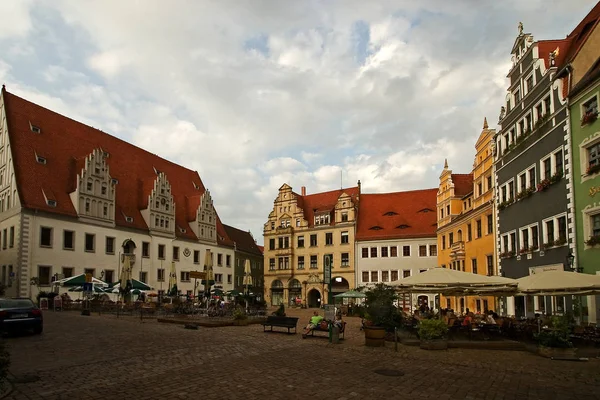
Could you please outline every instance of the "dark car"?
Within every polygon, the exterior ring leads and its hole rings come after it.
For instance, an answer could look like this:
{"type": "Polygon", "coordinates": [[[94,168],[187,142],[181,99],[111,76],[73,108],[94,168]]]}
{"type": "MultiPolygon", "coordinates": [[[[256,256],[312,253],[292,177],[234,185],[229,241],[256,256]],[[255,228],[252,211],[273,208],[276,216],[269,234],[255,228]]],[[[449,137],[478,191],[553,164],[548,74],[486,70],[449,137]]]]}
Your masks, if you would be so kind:
{"type": "Polygon", "coordinates": [[[0,298],[0,333],[6,333],[30,330],[37,334],[43,333],[43,319],[41,310],[29,298],[0,298]]]}

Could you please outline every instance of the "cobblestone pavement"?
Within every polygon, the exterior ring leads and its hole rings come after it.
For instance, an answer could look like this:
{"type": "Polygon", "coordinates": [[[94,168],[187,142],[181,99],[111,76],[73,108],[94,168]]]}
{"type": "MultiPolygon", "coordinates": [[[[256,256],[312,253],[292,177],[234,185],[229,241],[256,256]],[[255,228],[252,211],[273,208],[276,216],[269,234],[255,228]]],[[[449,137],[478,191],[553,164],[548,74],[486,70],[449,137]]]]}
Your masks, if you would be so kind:
{"type": "MultiPolygon", "coordinates": [[[[400,345],[398,352],[394,352],[393,344],[387,344],[385,348],[365,348],[357,320],[349,319],[347,339],[337,346],[324,339],[311,338],[303,340],[300,334],[294,335],[263,333],[261,326],[185,329],[180,325],[158,323],[154,321],[108,315],[86,317],[70,312],[57,313],[47,312],[45,316],[45,331],[43,335],[11,338],[7,340],[11,355],[13,387],[7,399],[189,399],[294,399],[314,397],[332,399],[361,399],[376,396],[399,399],[600,399],[600,360],[593,359],[588,362],[551,361],[525,352],[468,350],[454,349],[438,352],[400,345]],[[374,372],[379,369],[400,370],[404,376],[383,376],[374,372]],[[37,382],[17,383],[38,377],[37,382]]],[[[304,310],[288,312],[301,315],[299,326],[304,325],[310,313],[304,310]]]]}

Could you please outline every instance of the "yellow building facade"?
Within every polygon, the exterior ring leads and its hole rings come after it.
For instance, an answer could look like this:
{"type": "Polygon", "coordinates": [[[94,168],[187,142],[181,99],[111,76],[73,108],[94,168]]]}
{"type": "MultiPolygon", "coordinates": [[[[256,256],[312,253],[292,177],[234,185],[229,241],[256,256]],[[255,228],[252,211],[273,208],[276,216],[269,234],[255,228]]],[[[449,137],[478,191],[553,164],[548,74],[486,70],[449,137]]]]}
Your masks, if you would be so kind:
{"type": "MultiPolygon", "coordinates": [[[[441,176],[437,198],[437,216],[438,266],[483,275],[497,275],[497,268],[495,248],[496,225],[494,207],[493,141],[495,130],[489,128],[485,118],[483,129],[475,145],[476,153],[472,171],[468,174],[453,174],[446,161],[441,176]]],[[[468,296],[470,297],[441,297],[441,307],[451,308],[458,312],[464,312],[466,308],[474,312],[482,312],[486,310],[496,310],[493,297],[468,296]]]]}
{"type": "Polygon", "coordinates": [[[354,270],[355,262],[354,242],[360,187],[360,181],[357,187],[307,195],[303,186],[301,194],[296,194],[288,184],[281,186],[273,208],[264,227],[264,293],[267,304],[276,306],[281,304],[311,307],[319,307],[324,304],[328,304],[329,286],[324,281],[324,265],[326,256],[331,258],[331,294],[341,293],[356,287],[354,270]]]}

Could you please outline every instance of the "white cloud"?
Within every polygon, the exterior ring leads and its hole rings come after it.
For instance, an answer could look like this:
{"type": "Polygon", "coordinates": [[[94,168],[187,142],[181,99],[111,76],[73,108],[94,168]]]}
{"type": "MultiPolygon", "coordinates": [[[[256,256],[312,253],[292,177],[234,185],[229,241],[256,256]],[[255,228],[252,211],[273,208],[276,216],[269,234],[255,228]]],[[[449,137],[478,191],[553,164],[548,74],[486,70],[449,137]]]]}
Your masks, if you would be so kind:
{"type": "Polygon", "coordinates": [[[517,34],[515,14],[537,38],[563,38],[593,5],[592,1],[576,0],[576,5],[559,0],[476,4],[469,0],[420,2],[394,0],[329,2],[300,2],[174,1],[146,0],[141,14],[138,2],[58,0],[40,5],[44,10],[29,15],[30,1],[0,2],[0,14],[8,6],[19,26],[0,26],[0,38],[11,36],[20,40],[0,42],[0,53],[9,55],[0,59],[0,76],[12,92],[119,136],[162,156],[199,171],[225,223],[252,230],[258,239],[279,187],[286,182],[298,190],[305,185],[309,192],[334,189],[340,186],[340,171],[346,187],[361,179],[365,192],[392,191],[436,186],[445,157],[455,172],[468,172],[472,165],[475,143],[485,115],[492,126],[503,103],[512,43],[517,34]],[[19,72],[40,64],[38,81],[19,72]],[[50,35],[53,48],[40,50],[41,35],[50,35]],[[253,40],[260,42],[253,47],[246,44],[253,40]],[[355,30],[359,20],[363,31],[355,30]]]}
{"type": "Polygon", "coordinates": [[[22,36],[28,33],[32,27],[32,23],[30,15],[30,9],[33,3],[33,0],[20,0],[16,1],[0,1],[0,16],[2,16],[2,23],[0,23],[0,39],[9,38],[15,36],[22,36]]]}

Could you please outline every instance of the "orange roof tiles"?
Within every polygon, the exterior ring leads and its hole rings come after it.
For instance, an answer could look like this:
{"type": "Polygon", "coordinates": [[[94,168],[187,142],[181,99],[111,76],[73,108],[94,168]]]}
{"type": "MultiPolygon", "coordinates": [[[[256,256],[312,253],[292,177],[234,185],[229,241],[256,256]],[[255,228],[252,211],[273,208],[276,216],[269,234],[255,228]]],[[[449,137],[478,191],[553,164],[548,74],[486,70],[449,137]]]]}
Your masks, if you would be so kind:
{"type": "MultiPolygon", "coordinates": [[[[313,194],[303,196],[296,194],[297,198],[297,205],[303,209],[304,213],[304,217],[308,222],[309,226],[314,226],[314,217],[316,213],[329,211],[330,216],[332,212],[333,212],[339,198],[344,193],[350,196],[355,205],[359,191],[359,187],[350,187],[352,188],[341,189],[332,191],[313,194]]],[[[332,224],[334,219],[335,218],[331,218],[332,224]]]]}
{"type": "Polygon", "coordinates": [[[454,185],[454,196],[463,196],[468,194],[473,191],[473,174],[472,173],[468,174],[451,174],[451,178],[454,185]]]}
{"type": "MultiPolygon", "coordinates": [[[[200,196],[205,192],[205,188],[197,172],[183,167],[99,130],[76,121],[28,101],[8,92],[3,87],[2,92],[4,101],[19,197],[23,207],[75,217],[77,214],[69,195],[76,188],[76,176],[84,166],[85,159],[94,149],[101,148],[110,155],[107,160],[111,177],[118,179],[116,194],[115,222],[117,226],[149,230],[139,210],[146,208],[149,194],[157,177],[154,168],[166,174],[176,206],[176,223],[185,233],[176,227],[175,234],[179,237],[198,240],[189,225],[195,218],[200,196]],[[47,194],[51,192],[57,203],[56,207],[50,207],[46,202],[42,190],[47,194]],[[35,153],[47,158],[46,164],[37,163],[35,153]],[[41,133],[31,132],[30,123],[40,127],[41,133]],[[133,223],[126,222],[126,217],[133,217],[133,223]]],[[[219,219],[216,224],[220,243],[231,244],[219,219]]]]}
{"type": "Polygon", "coordinates": [[[384,239],[419,238],[426,237],[436,237],[437,222],[436,203],[438,188],[381,194],[362,194],[360,198],[360,206],[357,225],[356,236],[357,241],[384,239]],[[377,226],[382,229],[370,229],[377,226]],[[404,225],[403,229],[398,227],[404,225]]]}
{"type": "Polygon", "coordinates": [[[237,250],[248,253],[262,256],[262,252],[252,236],[249,231],[243,231],[237,228],[227,225],[223,225],[226,232],[228,236],[235,244],[237,250]]]}

